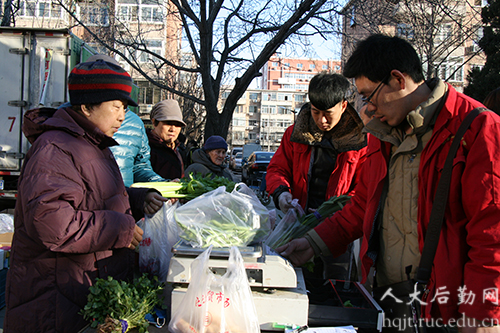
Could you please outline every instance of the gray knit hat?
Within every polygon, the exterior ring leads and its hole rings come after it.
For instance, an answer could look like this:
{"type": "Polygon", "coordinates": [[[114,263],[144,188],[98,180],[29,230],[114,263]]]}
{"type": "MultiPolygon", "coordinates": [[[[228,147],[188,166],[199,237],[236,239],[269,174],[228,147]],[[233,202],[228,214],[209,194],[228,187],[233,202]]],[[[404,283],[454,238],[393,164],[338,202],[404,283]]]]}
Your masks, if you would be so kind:
{"type": "Polygon", "coordinates": [[[154,119],[158,121],[174,121],[179,123],[183,127],[187,125],[183,120],[182,112],[177,101],[170,99],[168,100],[164,100],[154,105],[152,109],[151,108],[150,119],[152,120],[154,119]]]}

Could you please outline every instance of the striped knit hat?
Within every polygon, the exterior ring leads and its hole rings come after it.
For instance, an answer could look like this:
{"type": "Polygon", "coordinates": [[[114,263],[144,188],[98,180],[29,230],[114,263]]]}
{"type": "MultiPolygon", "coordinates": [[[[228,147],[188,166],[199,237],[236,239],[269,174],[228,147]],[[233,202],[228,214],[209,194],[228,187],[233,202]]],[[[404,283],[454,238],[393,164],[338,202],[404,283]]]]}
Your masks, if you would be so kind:
{"type": "Polygon", "coordinates": [[[132,90],[132,80],[130,76],[124,69],[117,65],[101,60],[96,60],[98,61],[81,63],[74,67],[69,76],[68,85],[71,105],[94,104],[98,104],[106,101],[117,100],[126,100],[130,106],[137,106],[137,103],[132,99],[130,94],[132,90]]]}

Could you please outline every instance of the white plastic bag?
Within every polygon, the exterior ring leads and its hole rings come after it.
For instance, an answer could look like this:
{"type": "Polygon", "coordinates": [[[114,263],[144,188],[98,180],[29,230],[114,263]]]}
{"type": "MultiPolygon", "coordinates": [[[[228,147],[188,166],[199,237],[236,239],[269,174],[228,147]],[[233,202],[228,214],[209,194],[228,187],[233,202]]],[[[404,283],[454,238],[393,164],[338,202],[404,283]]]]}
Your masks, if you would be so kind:
{"type": "Polygon", "coordinates": [[[298,199],[293,199],[291,203],[294,208],[288,210],[284,217],[278,222],[275,228],[271,232],[266,239],[265,242],[270,248],[275,249],[287,243],[292,240],[291,235],[298,229],[304,228],[297,219],[303,215],[304,215],[304,211],[298,202],[298,199]]]}
{"type": "Polygon", "coordinates": [[[190,333],[194,332],[203,333],[259,333],[260,329],[256,310],[244,266],[242,257],[237,247],[231,247],[227,271],[223,276],[215,275],[209,268],[208,262],[212,248],[212,245],[194,260],[191,266],[191,279],[187,291],[178,307],[174,312],[168,327],[170,333],[190,333]]]}
{"type": "Polygon", "coordinates": [[[269,211],[245,184],[241,183],[236,185],[234,190],[230,193],[222,186],[212,191],[206,193],[192,200],[175,210],[174,217],[180,228],[180,237],[186,242],[196,248],[205,248],[211,245],[218,247],[245,246],[252,242],[257,242],[265,237],[270,230],[269,221],[269,211]]]}
{"type": "Polygon", "coordinates": [[[13,216],[12,214],[8,214],[0,213],[0,233],[14,232],[14,223],[13,216]]]}
{"type": "Polygon", "coordinates": [[[170,200],[163,204],[162,208],[155,213],[151,218],[147,216],[137,224],[144,230],[143,239],[139,245],[139,268],[141,273],[148,273],[159,277],[160,281],[165,281],[167,276],[170,261],[172,254],[171,249],[179,239],[179,234],[178,227],[173,217],[174,210],[179,206],[178,202],[172,204],[170,200]]]}

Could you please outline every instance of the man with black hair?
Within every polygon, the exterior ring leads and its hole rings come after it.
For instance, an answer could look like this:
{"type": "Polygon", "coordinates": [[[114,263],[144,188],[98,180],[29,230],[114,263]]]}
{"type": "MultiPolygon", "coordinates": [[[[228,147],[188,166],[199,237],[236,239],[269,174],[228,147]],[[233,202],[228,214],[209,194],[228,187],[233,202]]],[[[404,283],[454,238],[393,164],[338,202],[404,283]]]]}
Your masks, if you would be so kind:
{"type": "MultiPolygon", "coordinates": [[[[458,92],[450,85],[436,78],[425,81],[420,59],[412,46],[404,39],[377,34],[360,42],[344,67],[344,75],[355,80],[357,89],[366,105],[366,113],[372,118],[364,127],[372,135],[369,142],[366,162],[354,195],[349,204],[307,234],[305,238],[296,239],[276,250],[297,265],[301,265],[316,254],[341,254],[349,243],[362,236],[361,259],[364,282],[371,267],[375,267],[375,285],[390,292],[406,281],[415,278],[427,230],[430,215],[436,195],[436,190],[453,137],[467,114],[483,104],[458,92]]],[[[427,321],[427,328],[434,332],[444,325],[447,331],[457,325],[463,332],[500,331],[498,325],[500,318],[498,291],[500,284],[500,156],[500,117],[492,112],[483,112],[476,117],[464,136],[454,160],[447,206],[430,278],[421,300],[422,315],[427,321]]],[[[388,318],[409,321],[405,313],[403,318],[389,307],[384,309],[388,318]]]]}
{"type": "Polygon", "coordinates": [[[309,87],[309,95],[310,103],[305,104],[298,115],[295,124],[289,127],[284,134],[280,145],[273,157],[267,169],[266,183],[267,191],[272,194],[276,206],[286,213],[292,207],[291,203],[293,198],[297,198],[299,203],[307,213],[311,209],[316,209],[325,201],[332,197],[347,194],[352,194],[362,164],[365,159],[366,136],[362,133],[363,124],[358,114],[346,99],[350,84],[347,79],[337,74],[318,74],[312,78],[309,87]]]}

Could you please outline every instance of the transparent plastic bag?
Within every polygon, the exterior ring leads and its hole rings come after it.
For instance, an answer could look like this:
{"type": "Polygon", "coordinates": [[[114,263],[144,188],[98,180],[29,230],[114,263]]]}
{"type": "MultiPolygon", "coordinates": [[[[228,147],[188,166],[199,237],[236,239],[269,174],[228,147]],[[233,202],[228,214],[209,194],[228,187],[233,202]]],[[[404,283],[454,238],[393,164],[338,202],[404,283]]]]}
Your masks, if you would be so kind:
{"type": "Polygon", "coordinates": [[[3,233],[14,232],[14,222],[13,215],[11,214],[7,214],[1,213],[0,216],[0,233],[3,233]]]}
{"type": "Polygon", "coordinates": [[[295,232],[303,227],[299,222],[298,218],[306,214],[298,202],[298,199],[293,199],[291,204],[294,208],[288,210],[284,217],[280,220],[276,226],[271,232],[266,239],[265,242],[270,248],[274,249],[289,242],[292,238],[291,237],[295,232]]]}
{"type": "Polygon", "coordinates": [[[168,326],[169,332],[176,333],[189,333],[193,332],[204,333],[217,333],[221,332],[234,333],[260,333],[259,323],[256,310],[241,254],[237,247],[231,247],[228,265],[226,273],[222,276],[215,275],[209,268],[208,263],[212,249],[212,245],[194,260],[191,266],[191,279],[185,295],[174,313],[168,326]]]}
{"type": "Polygon", "coordinates": [[[147,216],[142,220],[138,222],[138,226],[143,229],[143,239],[139,245],[139,268],[141,273],[148,273],[159,277],[160,281],[166,281],[170,261],[172,254],[171,249],[179,239],[179,232],[178,227],[173,217],[174,212],[179,205],[178,201],[172,204],[170,200],[163,204],[162,208],[150,217],[147,216]]]}
{"type": "Polygon", "coordinates": [[[180,237],[187,243],[196,248],[205,248],[211,245],[218,247],[245,246],[251,243],[260,241],[267,235],[270,229],[269,218],[269,212],[252,191],[244,184],[240,183],[236,185],[234,190],[230,193],[222,186],[212,191],[206,193],[188,202],[175,210],[174,217],[180,228],[180,237]]]}

